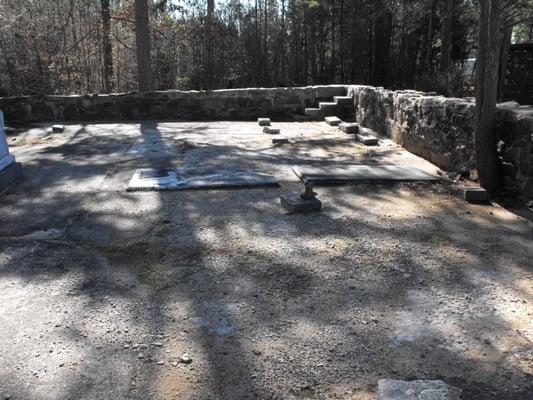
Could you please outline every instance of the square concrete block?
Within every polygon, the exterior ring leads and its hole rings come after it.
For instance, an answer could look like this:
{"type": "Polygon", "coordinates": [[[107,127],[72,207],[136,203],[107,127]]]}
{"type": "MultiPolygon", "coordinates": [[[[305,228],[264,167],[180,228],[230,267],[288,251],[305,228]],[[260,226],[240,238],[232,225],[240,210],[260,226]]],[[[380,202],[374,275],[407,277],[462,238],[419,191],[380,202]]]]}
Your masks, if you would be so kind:
{"type": "Polygon", "coordinates": [[[354,134],[359,132],[359,127],[357,123],[343,123],[339,124],[339,129],[348,134],[354,134]]]}
{"type": "Polygon", "coordinates": [[[271,124],[270,118],[258,118],[258,122],[259,126],[270,126],[271,124]]]}
{"type": "Polygon", "coordinates": [[[488,202],[489,198],[488,197],[488,193],[485,189],[481,188],[473,187],[469,187],[471,188],[465,188],[463,191],[463,196],[465,200],[471,203],[481,203],[488,202]]]}
{"type": "Polygon", "coordinates": [[[266,126],[263,128],[263,132],[269,134],[275,135],[276,134],[280,134],[280,129],[276,128],[273,128],[266,126]]]}
{"type": "Polygon", "coordinates": [[[53,125],[52,128],[52,132],[55,133],[63,133],[65,128],[64,125],[53,125]]]}
{"type": "Polygon", "coordinates": [[[287,144],[289,143],[289,139],[288,138],[278,137],[279,138],[274,138],[272,139],[272,143],[276,145],[287,144]]]}
{"type": "Polygon", "coordinates": [[[360,131],[360,132],[356,134],[356,139],[363,144],[367,146],[373,146],[378,145],[379,141],[377,137],[367,132],[360,131]]]}
{"type": "Polygon", "coordinates": [[[280,199],[281,206],[290,214],[297,213],[304,213],[317,211],[321,210],[322,205],[320,200],[316,198],[308,199],[303,199],[298,195],[290,195],[288,196],[281,196],[280,199]]]}
{"type": "Polygon", "coordinates": [[[325,117],[325,122],[331,126],[337,126],[342,122],[338,117],[334,116],[327,116],[329,117],[325,117]]]}

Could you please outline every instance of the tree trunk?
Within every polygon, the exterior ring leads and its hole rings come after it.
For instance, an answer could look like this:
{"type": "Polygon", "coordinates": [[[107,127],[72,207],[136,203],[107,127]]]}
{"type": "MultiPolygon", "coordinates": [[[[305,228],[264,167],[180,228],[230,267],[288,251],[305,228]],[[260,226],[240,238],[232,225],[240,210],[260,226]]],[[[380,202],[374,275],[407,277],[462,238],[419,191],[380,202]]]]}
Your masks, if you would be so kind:
{"type": "Polygon", "coordinates": [[[150,53],[150,39],[148,5],[146,0],[135,0],[135,11],[136,45],[138,78],[138,83],[139,91],[143,92],[152,91],[152,73],[150,53]]]}
{"type": "Polygon", "coordinates": [[[436,0],[431,0],[431,10],[429,22],[428,33],[428,39],[426,56],[424,64],[424,71],[426,74],[430,74],[434,71],[433,68],[433,51],[434,31],[434,27],[436,8],[436,0]]]}
{"type": "Polygon", "coordinates": [[[454,0],[445,0],[444,4],[445,4],[444,16],[442,24],[442,49],[440,61],[440,72],[444,73],[448,73],[450,68],[450,62],[451,50],[453,27],[453,18],[454,0]]]}
{"type": "Polygon", "coordinates": [[[264,0],[264,28],[263,41],[264,39],[263,46],[263,73],[262,80],[264,85],[268,87],[267,83],[268,67],[267,69],[268,61],[268,0],[264,0]]]}
{"type": "Polygon", "coordinates": [[[373,77],[372,81],[375,86],[384,86],[386,87],[390,85],[390,71],[391,59],[390,55],[391,51],[392,23],[392,16],[386,5],[381,2],[378,2],[375,9],[378,14],[374,21],[374,36],[375,34],[373,54],[374,52],[373,77]]]}
{"type": "Polygon", "coordinates": [[[341,83],[345,83],[345,69],[344,56],[345,52],[344,37],[344,0],[341,0],[340,7],[340,34],[339,38],[340,56],[340,81],[341,83]]]}
{"type": "Polygon", "coordinates": [[[476,78],[476,112],[474,137],[477,168],[481,186],[490,191],[498,190],[500,184],[499,163],[497,152],[497,142],[495,127],[498,76],[502,35],[501,31],[502,17],[498,0],[479,0],[481,8],[476,78]]]}
{"type": "Polygon", "coordinates": [[[336,83],[336,34],[336,7],[335,0],[331,0],[331,24],[330,47],[331,51],[330,54],[329,77],[328,79],[329,83],[336,83]]]}
{"type": "Polygon", "coordinates": [[[281,35],[280,39],[281,57],[280,55],[281,63],[281,77],[280,81],[284,87],[286,84],[286,71],[285,73],[286,68],[285,39],[286,34],[285,13],[285,0],[281,0],[281,35]]]}
{"type": "Polygon", "coordinates": [[[498,100],[503,102],[504,98],[505,80],[507,72],[509,55],[512,37],[512,26],[507,26],[503,34],[502,39],[500,53],[499,79],[498,84],[498,100]]]}
{"type": "Polygon", "coordinates": [[[104,89],[106,93],[112,92],[113,88],[112,82],[113,74],[113,63],[112,48],[110,36],[110,23],[111,19],[110,10],[110,0],[101,0],[101,8],[102,30],[102,47],[104,66],[103,71],[103,75],[104,89]]]}
{"type": "Polygon", "coordinates": [[[214,0],[207,0],[207,17],[208,21],[207,34],[207,85],[206,83],[207,89],[211,89],[213,85],[213,75],[214,71],[212,37],[213,39],[213,20],[215,5],[214,0]]]}

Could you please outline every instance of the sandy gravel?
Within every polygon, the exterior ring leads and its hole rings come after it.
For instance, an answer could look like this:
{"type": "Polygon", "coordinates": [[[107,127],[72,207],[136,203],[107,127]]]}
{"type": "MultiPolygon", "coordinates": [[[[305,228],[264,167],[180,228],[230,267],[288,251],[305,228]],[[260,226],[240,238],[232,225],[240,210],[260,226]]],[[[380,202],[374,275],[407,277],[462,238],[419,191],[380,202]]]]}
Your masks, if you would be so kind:
{"type": "Polygon", "coordinates": [[[26,179],[0,199],[0,399],[374,399],[378,379],[439,379],[463,389],[465,399],[533,399],[533,224],[500,206],[468,205],[457,194],[457,186],[446,182],[433,184],[359,185],[315,188],[324,205],[322,213],[288,216],[279,205],[279,194],[296,192],[300,187],[289,167],[299,164],[341,165],[359,162],[413,165],[435,173],[436,168],[385,139],[373,150],[355,144],[351,137],[322,123],[275,123],[293,143],[278,147],[252,122],[68,125],[65,135],[46,134],[46,127],[34,127],[9,138],[13,153],[23,164],[26,179]],[[274,174],[282,181],[279,189],[153,192],[125,192],[126,185],[136,167],[189,166],[203,170],[245,168],[274,174]]]}

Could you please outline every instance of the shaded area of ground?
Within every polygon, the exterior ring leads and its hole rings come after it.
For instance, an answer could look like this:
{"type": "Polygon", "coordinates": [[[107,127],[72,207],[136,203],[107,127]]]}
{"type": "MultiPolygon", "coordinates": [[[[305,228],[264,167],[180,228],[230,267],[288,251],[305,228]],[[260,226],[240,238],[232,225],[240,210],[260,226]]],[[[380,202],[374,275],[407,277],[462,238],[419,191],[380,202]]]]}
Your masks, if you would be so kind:
{"type": "Polygon", "coordinates": [[[250,399],[333,398],[374,399],[377,379],[440,379],[464,389],[466,399],[528,399],[533,394],[532,291],[533,230],[531,224],[499,207],[469,205],[456,197],[448,183],[332,187],[316,189],[325,207],[321,214],[285,216],[278,204],[278,195],[299,189],[290,165],[392,162],[434,170],[433,166],[385,141],[373,151],[354,144],[351,137],[321,123],[279,123],[294,144],[275,147],[254,123],[150,123],[114,124],[68,126],[65,135],[49,135],[39,127],[10,138],[13,152],[24,165],[26,179],[0,200],[0,394],[15,399],[250,399]],[[280,189],[129,193],[124,188],[136,167],[194,166],[205,172],[220,165],[273,173],[283,181],[280,189]],[[179,362],[185,352],[194,360],[189,364],[179,362]]]}

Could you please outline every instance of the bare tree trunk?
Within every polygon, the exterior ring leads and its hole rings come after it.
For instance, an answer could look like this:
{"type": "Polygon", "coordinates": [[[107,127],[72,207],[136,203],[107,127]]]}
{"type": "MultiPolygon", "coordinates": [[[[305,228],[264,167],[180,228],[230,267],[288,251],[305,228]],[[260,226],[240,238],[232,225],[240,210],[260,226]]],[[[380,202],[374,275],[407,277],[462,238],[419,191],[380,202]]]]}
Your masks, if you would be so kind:
{"type": "Polygon", "coordinates": [[[268,23],[267,25],[268,19],[268,0],[264,0],[264,23],[263,46],[263,71],[262,80],[264,85],[267,86],[266,82],[267,80],[268,70],[267,66],[268,62],[268,23]]]}
{"type": "Polygon", "coordinates": [[[281,0],[281,35],[280,39],[281,55],[281,82],[285,87],[286,83],[286,62],[285,57],[286,59],[285,44],[286,31],[285,16],[285,0],[281,0]]]}
{"type": "Polygon", "coordinates": [[[101,8],[102,30],[102,48],[104,64],[103,73],[104,89],[106,93],[110,93],[113,89],[112,85],[113,69],[113,63],[112,48],[110,36],[110,22],[111,18],[110,11],[110,0],[101,0],[101,8]]]}
{"type": "Polygon", "coordinates": [[[427,49],[424,68],[425,73],[429,74],[433,72],[433,51],[434,31],[434,27],[436,8],[436,0],[431,0],[431,10],[429,22],[428,34],[428,38],[427,49]]]}
{"type": "Polygon", "coordinates": [[[207,42],[208,40],[207,47],[208,45],[207,54],[207,88],[211,90],[213,83],[213,73],[214,73],[212,40],[213,36],[213,18],[215,6],[214,0],[208,0],[207,5],[208,29],[207,35],[208,35],[207,42]]]}
{"type": "Polygon", "coordinates": [[[453,24],[453,18],[454,0],[445,0],[445,6],[443,22],[442,41],[442,49],[440,61],[440,72],[444,73],[448,73],[450,68],[451,46],[452,42],[453,24]]]}
{"type": "Polygon", "coordinates": [[[497,142],[495,127],[498,76],[502,35],[502,18],[499,0],[479,0],[481,8],[476,78],[476,107],[475,130],[474,134],[477,168],[481,185],[487,190],[492,191],[498,189],[500,185],[499,162],[497,154],[497,142]]]}
{"type": "Polygon", "coordinates": [[[255,0],[255,41],[258,47],[254,63],[256,67],[255,70],[255,80],[254,85],[259,85],[262,78],[262,70],[263,66],[262,57],[262,47],[260,27],[260,16],[259,11],[260,7],[259,0],[255,0]]]}
{"type": "Polygon", "coordinates": [[[512,26],[507,26],[503,34],[500,52],[499,80],[498,83],[498,100],[503,100],[504,98],[505,80],[507,72],[509,55],[512,37],[512,26]]]}
{"type": "Polygon", "coordinates": [[[376,10],[378,14],[374,21],[374,47],[373,52],[374,56],[373,71],[373,84],[377,86],[390,86],[390,69],[391,59],[390,55],[391,51],[392,23],[392,16],[386,5],[379,1],[376,5],[376,10]]]}
{"type": "Polygon", "coordinates": [[[149,9],[148,8],[147,0],[135,0],[135,16],[136,38],[136,45],[138,78],[138,87],[141,92],[152,91],[152,73],[150,53],[149,9]]]}
{"type": "Polygon", "coordinates": [[[344,37],[344,0],[341,0],[340,9],[340,35],[339,39],[340,45],[340,79],[341,83],[345,83],[345,73],[344,56],[345,52],[344,37]]]}
{"type": "Polygon", "coordinates": [[[331,6],[332,10],[331,15],[331,46],[330,69],[330,74],[329,83],[336,83],[336,64],[337,66],[336,57],[336,7],[335,0],[332,0],[332,4],[331,6]]]}

